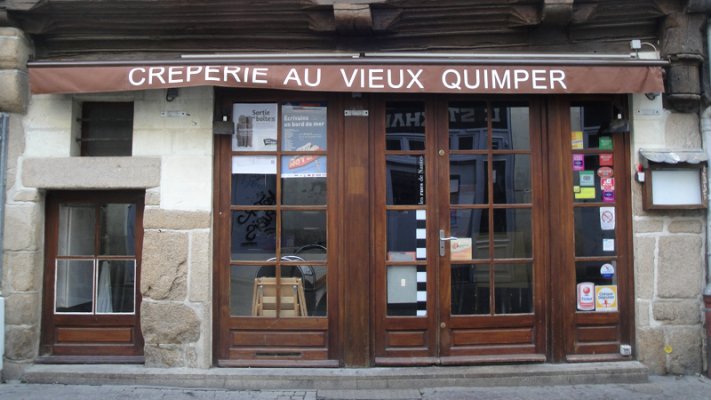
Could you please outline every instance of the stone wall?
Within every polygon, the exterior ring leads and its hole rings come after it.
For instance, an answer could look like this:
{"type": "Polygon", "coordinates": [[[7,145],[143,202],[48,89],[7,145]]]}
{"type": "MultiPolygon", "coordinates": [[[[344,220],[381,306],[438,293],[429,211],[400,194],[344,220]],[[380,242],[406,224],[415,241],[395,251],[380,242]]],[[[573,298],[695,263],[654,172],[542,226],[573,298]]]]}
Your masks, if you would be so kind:
{"type": "Polygon", "coordinates": [[[11,378],[20,376],[23,365],[32,362],[39,350],[44,249],[44,197],[48,190],[145,188],[144,235],[140,289],[143,296],[140,321],[145,341],[146,366],[207,368],[211,365],[212,343],[212,268],[211,259],[212,157],[212,88],[180,89],[180,96],[172,102],[166,102],[164,90],[101,95],[41,95],[32,97],[25,117],[11,117],[6,222],[5,243],[3,289],[7,302],[6,348],[4,377],[11,378]],[[91,160],[77,157],[78,149],[73,139],[77,134],[76,118],[81,101],[127,101],[135,102],[133,158],[102,157],[91,160]],[[92,160],[92,169],[84,164],[92,160]]]}
{"type": "MultiPolygon", "coordinates": [[[[704,336],[702,314],[702,292],[705,285],[705,211],[644,211],[642,207],[642,184],[634,182],[633,187],[633,220],[635,264],[636,332],[638,358],[655,373],[689,374],[700,373],[703,369],[703,356],[704,336]]],[[[640,161],[638,148],[701,148],[701,136],[698,116],[694,114],[672,113],[661,108],[661,98],[650,101],[642,95],[635,95],[632,103],[634,132],[631,159],[633,165],[640,161]]]]}

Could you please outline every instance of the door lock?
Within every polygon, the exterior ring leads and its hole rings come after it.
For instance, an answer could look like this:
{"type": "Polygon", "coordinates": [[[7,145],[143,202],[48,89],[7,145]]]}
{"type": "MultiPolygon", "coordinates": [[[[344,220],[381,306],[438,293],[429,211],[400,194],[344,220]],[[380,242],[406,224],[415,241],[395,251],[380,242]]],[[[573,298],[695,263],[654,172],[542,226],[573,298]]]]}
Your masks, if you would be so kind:
{"type": "Polygon", "coordinates": [[[453,236],[447,237],[444,230],[440,228],[439,233],[439,255],[441,256],[445,256],[446,249],[445,245],[447,241],[456,240],[459,238],[453,236]]]}

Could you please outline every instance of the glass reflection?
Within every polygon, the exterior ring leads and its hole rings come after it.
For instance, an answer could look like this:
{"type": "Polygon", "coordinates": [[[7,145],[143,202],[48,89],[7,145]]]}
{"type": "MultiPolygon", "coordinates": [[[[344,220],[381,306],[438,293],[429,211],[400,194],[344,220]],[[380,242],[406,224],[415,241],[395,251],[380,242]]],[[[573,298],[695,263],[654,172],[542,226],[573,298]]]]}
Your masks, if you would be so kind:
{"type": "Polygon", "coordinates": [[[486,204],[488,201],[488,196],[487,155],[452,155],[450,158],[450,204],[486,204]]]}
{"type": "Polygon", "coordinates": [[[518,204],[531,202],[531,174],[530,155],[517,154],[515,155],[494,155],[493,185],[494,203],[501,204],[518,204]]]}
{"type": "Polygon", "coordinates": [[[314,260],[325,260],[327,244],[326,223],[326,213],[322,211],[284,211],[282,214],[282,225],[281,252],[282,256],[292,255],[297,256],[303,259],[314,260]]]}
{"type": "MultiPolygon", "coordinates": [[[[257,306],[257,287],[256,278],[261,277],[274,277],[276,267],[272,266],[231,266],[230,275],[230,315],[235,316],[264,316],[264,313],[258,311],[257,306]]],[[[274,314],[276,309],[274,308],[274,314]]]]}
{"type": "Polygon", "coordinates": [[[425,150],[425,120],[424,103],[420,102],[387,102],[386,107],[386,150],[425,150]]]}
{"type": "Polygon", "coordinates": [[[99,262],[98,268],[96,308],[96,313],[133,313],[135,300],[135,261],[131,260],[103,260],[99,262]]]}
{"type": "Polygon", "coordinates": [[[530,149],[529,121],[529,106],[525,103],[492,103],[492,149],[497,150],[509,149],[518,150],[526,150],[530,149]]]}
{"type": "Polygon", "coordinates": [[[533,309],[532,300],[532,272],[530,264],[512,264],[502,265],[494,265],[495,296],[496,314],[531,313],[533,309]]]}
{"type": "Polygon", "coordinates": [[[426,200],[425,171],[425,159],[421,154],[416,156],[386,156],[386,193],[388,205],[424,205],[426,200]]]}
{"type": "Polygon", "coordinates": [[[425,210],[408,210],[406,211],[387,211],[387,242],[388,260],[393,261],[412,261],[426,258],[424,243],[422,244],[423,248],[418,246],[418,238],[422,241],[426,240],[425,235],[426,227],[424,218],[425,214],[425,210]]]}
{"type": "Polygon", "coordinates": [[[56,268],[55,295],[55,313],[89,313],[93,312],[94,275],[94,260],[57,260],[56,268]]]}
{"type": "Polygon", "coordinates": [[[615,261],[587,261],[585,262],[576,262],[576,283],[589,282],[593,283],[595,285],[615,285],[618,283],[616,269],[617,266],[615,261]],[[602,273],[604,264],[607,268],[603,271],[606,273],[602,273]]]}
{"type": "Polygon", "coordinates": [[[448,106],[449,122],[449,142],[451,150],[467,150],[488,149],[487,111],[486,102],[453,102],[448,106]]]}
{"type": "Polygon", "coordinates": [[[95,255],[95,240],[96,210],[94,206],[90,205],[63,205],[59,205],[58,250],[58,255],[62,256],[75,255],[95,255]]]}
{"type": "Polygon", "coordinates": [[[269,211],[242,210],[232,212],[231,252],[233,260],[266,260],[275,256],[276,242],[276,211],[269,211]]]}
{"type": "Polygon", "coordinates": [[[532,255],[532,230],[531,209],[494,209],[495,249],[495,258],[530,258],[532,255]]]}
{"type": "Polygon", "coordinates": [[[325,205],[327,200],[327,178],[323,177],[297,177],[282,179],[282,204],[287,205],[325,205]]]}
{"type": "Polygon", "coordinates": [[[468,264],[464,265],[451,265],[451,315],[490,314],[490,295],[489,272],[489,266],[484,264],[468,264]]]}
{"type": "Polygon", "coordinates": [[[296,295],[293,302],[286,302],[282,303],[282,311],[279,316],[297,316],[301,317],[312,316],[327,316],[327,268],[322,266],[302,265],[296,266],[281,266],[281,272],[282,286],[290,286],[285,289],[287,295],[292,294],[296,295]]]}
{"type": "Polygon", "coordinates": [[[577,257],[604,256],[611,256],[615,254],[615,238],[614,221],[615,215],[613,207],[577,207],[574,209],[575,229],[575,252],[577,257]],[[610,229],[603,230],[603,226],[610,229]]]}
{"type": "Polygon", "coordinates": [[[486,209],[461,209],[450,211],[450,226],[452,236],[462,239],[471,238],[472,246],[472,258],[477,259],[484,259],[489,258],[489,224],[488,217],[490,212],[486,209]]]}
{"type": "Polygon", "coordinates": [[[132,204],[106,204],[101,206],[100,211],[101,224],[100,225],[100,255],[135,255],[135,228],[136,206],[132,204]]]}

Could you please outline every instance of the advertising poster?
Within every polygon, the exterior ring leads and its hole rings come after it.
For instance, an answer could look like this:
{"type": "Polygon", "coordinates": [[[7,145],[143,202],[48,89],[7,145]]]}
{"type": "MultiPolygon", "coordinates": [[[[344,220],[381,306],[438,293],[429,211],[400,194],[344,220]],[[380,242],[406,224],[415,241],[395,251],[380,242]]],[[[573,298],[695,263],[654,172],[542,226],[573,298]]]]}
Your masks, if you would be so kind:
{"type": "Polygon", "coordinates": [[[327,107],[324,105],[311,105],[287,104],[282,106],[282,122],[283,134],[282,149],[285,151],[325,151],[327,143],[327,107]]]}
{"type": "Polygon", "coordinates": [[[275,151],[277,148],[277,103],[259,103],[255,104],[251,103],[237,103],[233,105],[233,119],[235,126],[235,130],[232,139],[232,151],[275,151]]]}
{"type": "Polygon", "coordinates": [[[293,156],[287,156],[283,157],[281,170],[282,174],[282,178],[299,178],[322,177],[327,177],[327,160],[326,156],[316,155],[295,155],[293,156]]]}

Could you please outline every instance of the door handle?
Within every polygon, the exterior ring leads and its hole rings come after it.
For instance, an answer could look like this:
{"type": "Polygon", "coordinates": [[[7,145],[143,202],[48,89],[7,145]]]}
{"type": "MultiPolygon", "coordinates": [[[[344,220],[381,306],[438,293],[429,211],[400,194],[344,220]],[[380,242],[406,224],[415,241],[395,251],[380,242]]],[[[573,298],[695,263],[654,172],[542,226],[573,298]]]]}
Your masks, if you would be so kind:
{"type": "Polygon", "coordinates": [[[444,230],[440,228],[439,233],[439,239],[440,241],[439,246],[439,250],[440,256],[444,256],[446,251],[445,243],[452,240],[456,240],[459,238],[452,236],[447,237],[444,230]]]}

